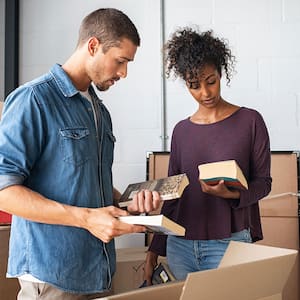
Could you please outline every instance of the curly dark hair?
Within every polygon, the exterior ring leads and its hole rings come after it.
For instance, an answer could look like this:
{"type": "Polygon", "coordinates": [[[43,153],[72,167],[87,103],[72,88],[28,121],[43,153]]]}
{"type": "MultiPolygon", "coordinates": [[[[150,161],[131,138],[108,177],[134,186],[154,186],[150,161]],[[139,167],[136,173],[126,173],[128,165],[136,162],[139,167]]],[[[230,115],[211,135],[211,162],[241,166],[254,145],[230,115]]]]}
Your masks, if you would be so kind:
{"type": "Polygon", "coordinates": [[[214,65],[221,76],[223,71],[225,71],[228,86],[229,84],[234,70],[235,58],[232,54],[225,40],[213,36],[213,31],[211,30],[201,33],[189,27],[185,27],[174,32],[169,41],[164,45],[166,70],[166,76],[169,77],[173,70],[175,78],[179,77],[185,81],[199,78],[202,68],[206,65],[214,65]]]}

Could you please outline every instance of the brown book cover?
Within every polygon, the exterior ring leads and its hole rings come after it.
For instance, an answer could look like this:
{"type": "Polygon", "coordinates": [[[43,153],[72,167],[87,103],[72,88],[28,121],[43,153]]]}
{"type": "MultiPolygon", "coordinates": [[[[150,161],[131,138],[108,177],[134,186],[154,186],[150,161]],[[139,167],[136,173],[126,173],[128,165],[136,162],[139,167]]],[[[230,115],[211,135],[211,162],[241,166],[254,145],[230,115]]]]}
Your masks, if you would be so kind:
{"type": "Polygon", "coordinates": [[[146,227],[149,232],[153,232],[162,234],[171,235],[184,236],[185,234],[185,228],[182,226],[171,220],[163,215],[159,214],[161,215],[136,215],[120,216],[119,219],[121,221],[130,224],[142,225],[146,227]]]}
{"type": "Polygon", "coordinates": [[[204,181],[208,184],[213,185],[217,184],[220,180],[224,180],[225,184],[229,187],[245,189],[248,189],[248,184],[246,179],[242,171],[239,166],[235,160],[227,160],[225,161],[221,161],[203,164],[198,166],[199,174],[199,179],[204,181]]]}
{"type": "Polygon", "coordinates": [[[184,174],[176,175],[164,178],[153,180],[142,182],[130,184],[128,186],[122,195],[119,201],[119,207],[126,207],[131,201],[134,195],[138,192],[146,189],[151,191],[155,191],[159,192],[162,200],[170,200],[175,199],[181,197],[182,194],[185,188],[189,183],[188,177],[184,174]]]}

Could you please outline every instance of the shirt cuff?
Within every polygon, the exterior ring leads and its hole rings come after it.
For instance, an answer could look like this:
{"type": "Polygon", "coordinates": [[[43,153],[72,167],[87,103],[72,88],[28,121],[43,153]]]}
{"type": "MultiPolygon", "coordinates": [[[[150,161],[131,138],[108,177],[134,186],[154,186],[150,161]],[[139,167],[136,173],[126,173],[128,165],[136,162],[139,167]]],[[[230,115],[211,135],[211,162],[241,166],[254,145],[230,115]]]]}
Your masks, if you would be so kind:
{"type": "Polygon", "coordinates": [[[7,187],[14,185],[21,185],[23,183],[24,179],[22,176],[12,175],[0,175],[0,190],[2,190],[7,187]]]}

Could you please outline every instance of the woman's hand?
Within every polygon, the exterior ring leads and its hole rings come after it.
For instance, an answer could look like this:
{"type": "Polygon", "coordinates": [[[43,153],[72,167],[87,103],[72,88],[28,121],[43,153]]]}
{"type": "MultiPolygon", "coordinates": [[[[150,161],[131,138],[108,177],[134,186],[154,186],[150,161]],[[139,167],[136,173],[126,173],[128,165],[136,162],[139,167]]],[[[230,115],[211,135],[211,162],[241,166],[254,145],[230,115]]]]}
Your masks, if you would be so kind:
{"type": "Polygon", "coordinates": [[[155,268],[157,264],[157,260],[158,256],[156,253],[149,251],[147,253],[144,269],[144,279],[147,283],[147,287],[148,286],[152,285],[152,280],[151,280],[154,269],[155,268]]]}
{"type": "Polygon", "coordinates": [[[200,180],[200,184],[203,192],[206,193],[219,197],[220,197],[228,199],[238,199],[240,198],[240,194],[239,190],[235,189],[228,189],[226,185],[225,184],[224,180],[220,180],[217,185],[210,185],[206,184],[203,180],[200,180]]]}

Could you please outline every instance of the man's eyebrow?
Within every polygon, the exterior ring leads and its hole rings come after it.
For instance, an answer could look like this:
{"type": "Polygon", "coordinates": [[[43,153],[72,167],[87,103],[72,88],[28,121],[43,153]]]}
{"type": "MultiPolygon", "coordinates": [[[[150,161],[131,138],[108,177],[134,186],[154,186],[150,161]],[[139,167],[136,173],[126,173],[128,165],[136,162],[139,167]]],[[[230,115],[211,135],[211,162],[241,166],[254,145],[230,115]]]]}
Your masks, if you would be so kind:
{"type": "Polygon", "coordinates": [[[133,61],[133,59],[126,57],[121,56],[121,57],[119,58],[124,59],[130,62],[131,61],[133,61]]]}

